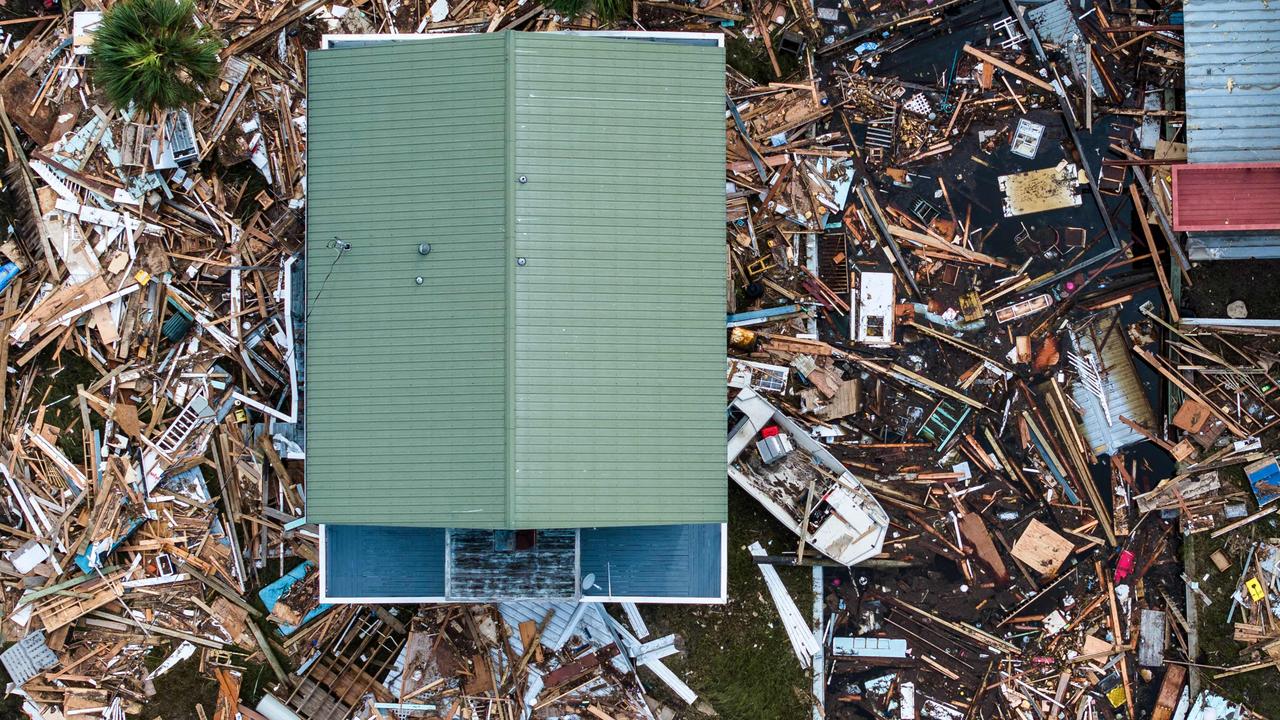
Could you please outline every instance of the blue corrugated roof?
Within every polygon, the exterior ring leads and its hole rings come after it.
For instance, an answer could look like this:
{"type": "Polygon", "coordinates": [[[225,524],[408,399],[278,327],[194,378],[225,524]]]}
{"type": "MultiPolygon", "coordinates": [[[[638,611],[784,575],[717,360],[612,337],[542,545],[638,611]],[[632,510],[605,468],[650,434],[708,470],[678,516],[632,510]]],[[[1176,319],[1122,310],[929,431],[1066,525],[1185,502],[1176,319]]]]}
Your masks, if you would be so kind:
{"type": "Polygon", "coordinates": [[[1280,161],[1280,5],[1266,0],[1187,0],[1184,5],[1185,78],[1188,146],[1189,162],[1235,162],[1280,161]]]}
{"type": "Polygon", "coordinates": [[[1126,335],[1118,314],[1114,311],[1071,329],[1071,339],[1076,352],[1082,357],[1092,356],[1096,361],[1107,403],[1109,414],[1104,412],[1100,399],[1086,388],[1084,382],[1076,382],[1072,395],[1085,412],[1078,424],[1096,454],[1112,454],[1122,448],[1143,441],[1145,437],[1120,420],[1121,416],[1147,427],[1156,427],[1155,418],[1145,389],[1136,371],[1128,351],[1126,335]]]}
{"type": "MultiPolygon", "coordinates": [[[[1280,161],[1280,5],[1272,5],[1269,0],[1186,0],[1183,10],[1188,161],[1194,163],[1263,162],[1280,161]]],[[[1195,232],[1188,235],[1187,251],[1191,260],[1243,259],[1280,257],[1280,237],[1273,233],[1248,234],[1195,232]]]]}
{"type": "MultiPolygon", "coordinates": [[[[1095,95],[1100,97],[1106,95],[1106,88],[1096,67],[1088,64],[1086,57],[1089,48],[1078,25],[1072,10],[1066,0],[1054,0],[1027,10],[1026,17],[1041,40],[1058,46],[1069,61],[1074,75],[1078,78],[1083,77],[1087,66],[1091,72],[1089,80],[1095,95]]],[[[1023,3],[1031,7],[1035,3],[1023,3]]]]}

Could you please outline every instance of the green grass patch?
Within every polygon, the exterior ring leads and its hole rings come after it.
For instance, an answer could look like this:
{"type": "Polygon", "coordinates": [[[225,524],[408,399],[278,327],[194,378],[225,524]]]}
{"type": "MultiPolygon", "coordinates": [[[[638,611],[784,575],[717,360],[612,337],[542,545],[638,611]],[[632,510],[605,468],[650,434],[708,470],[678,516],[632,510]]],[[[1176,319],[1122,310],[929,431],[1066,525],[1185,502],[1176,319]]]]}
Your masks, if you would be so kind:
{"type": "MultiPolygon", "coordinates": [[[[641,608],[655,636],[674,632],[680,637],[683,652],[663,660],[725,720],[799,720],[809,717],[810,676],[798,663],[762,577],[746,548],[752,541],[760,541],[771,554],[795,550],[799,539],[776,521],[747,494],[731,484],[729,499],[728,559],[728,603],[723,606],[660,605],[641,608]]],[[[808,618],[813,604],[811,568],[777,568],[802,613],[808,618]]],[[[685,708],[655,676],[642,671],[648,690],[674,708],[685,708]]],[[[685,710],[680,715],[686,718],[706,717],[696,709],[685,710]]]]}
{"type": "Polygon", "coordinates": [[[154,680],[156,695],[148,700],[141,713],[142,720],[200,720],[195,707],[198,703],[204,707],[206,717],[212,717],[215,709],[218,690],[217,682],[199,673],[199,653],[176,665],[168,672],[154,680]]]}
{"type": "Polygon", "coordinates": [[[758,39],[750,41],[739,35],[726,38],[726,62],[731,67],[762,85],[779,81],[788,76],[799,66],[799,60],[790,54],[777,52],[778,41],[774,40],[775,56],[782,71],[782,77],[775,77],[767,51],[762,40],[758,39]]]}
{"type": "MultiPolygon", "coordinates": [[[[62,429],[57,445],[70,461],[81,465],[86,461],[80,429],[82,423],[76,385],[89,386],[100,378],[100,374],[94,366],[72,351],[64,349],[57,361],[52,360],[53,349],[47,349],[33,361],[38,367],[49,369],[37,374],[32,388],[30,408],[35,408],[37,403],[42,400],[52,405],[46,409],[44,421],[62,429]]],[[[90,409],[89,417],[92,428],[100,431],[103,427],[102,418],[90,409]]]]}

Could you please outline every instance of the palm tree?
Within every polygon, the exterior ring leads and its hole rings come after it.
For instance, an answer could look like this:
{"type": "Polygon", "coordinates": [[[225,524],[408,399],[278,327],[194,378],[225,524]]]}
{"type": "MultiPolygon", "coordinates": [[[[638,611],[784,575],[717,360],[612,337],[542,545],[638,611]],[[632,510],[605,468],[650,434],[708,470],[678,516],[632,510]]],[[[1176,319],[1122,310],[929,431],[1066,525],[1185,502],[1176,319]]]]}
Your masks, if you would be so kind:
{"type": "Polygon", "coordinates": [[[219,69],[218,54],[221,46],[207,26],[201,27],[194,22],[194,0],[121,0],[106,10],[94,37],[92,52],[94,82],[117,108],[126,109],[132,104],[141,112],[174,109],[193,103],[201,97],[203,88],[217,78],[219,69]]]}

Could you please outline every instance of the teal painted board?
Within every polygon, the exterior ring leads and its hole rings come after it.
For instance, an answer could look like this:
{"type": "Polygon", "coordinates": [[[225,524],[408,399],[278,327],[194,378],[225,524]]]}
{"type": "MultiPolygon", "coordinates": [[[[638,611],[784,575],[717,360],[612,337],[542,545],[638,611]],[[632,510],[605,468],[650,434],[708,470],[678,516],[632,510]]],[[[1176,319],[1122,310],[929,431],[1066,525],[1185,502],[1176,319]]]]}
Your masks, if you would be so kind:
{"type": "Polygon", "coordinates": [[[308,56],[309,128],[306,423],[308,516],[314,522],[359,525],[457,526],[500,527],[506,523],[506,239],[504,215],[506,55],[504,38],[495,36],[313,52],[308,56]],[[335,235],[352,246],[341,258],[329,246],[335,235]],[[420,242],[432,244],[430,255],[418,255],[420,242]]]}
{"type": "Polygon", "coordinates": [[[308,517],[329,523],[479,528],[547,528],[722,523],[726,510],[724,399],[724,53],[720,47],[565,35],[503,33],[316,51],[309,56],[309,156],[307,437],[308,517]],[[353,246],[335,265],[336,250],[326,247],[335,235],[353,246]],[[423,240],[433,245],[426,258],[415,253],[423,240]]]}
{"type": "Polygon", "coordinates": [[[515,35],[515,169],[528,181],[515,187],[515,253],[527,263],[515,268],[515,482],[513,508],[520,527],[542,527],[587,523],[603,526],[722,522],[726,511],[724,398],[725,196],[724,56],[722,48],[530,33],[515,35]]]}

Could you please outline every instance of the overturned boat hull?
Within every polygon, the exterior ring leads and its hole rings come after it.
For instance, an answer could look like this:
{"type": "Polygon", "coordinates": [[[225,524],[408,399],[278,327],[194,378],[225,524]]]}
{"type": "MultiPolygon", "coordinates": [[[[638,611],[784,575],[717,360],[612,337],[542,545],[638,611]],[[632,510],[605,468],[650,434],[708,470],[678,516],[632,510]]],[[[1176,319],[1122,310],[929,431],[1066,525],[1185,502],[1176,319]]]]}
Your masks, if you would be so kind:
{"type": "Polygon", "coordinates": [[[740,412],[742,417],[730,432],[728,444],[728,475],[757,500],[779,521],[822,553],[845,565],[853,565],[880,554],[889,525],[888,516],[859,480],[801,426],[786,416],[753,390],[746,388],[731,402],[730,409],[740,412]],[[761,432],[770,425],[776,426],[790,438],[796,450],[797,463],[772,466],[760,463],[749,448],[761,437],[761,432]],[[809,511],[826,512],[826,517],[805,533],[801,519],[809,511]]]}

